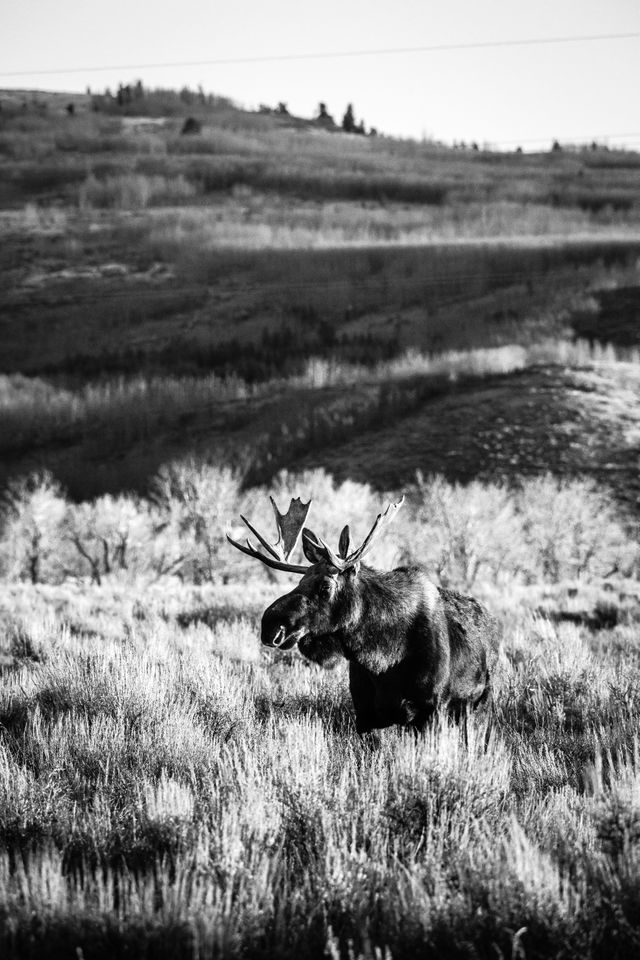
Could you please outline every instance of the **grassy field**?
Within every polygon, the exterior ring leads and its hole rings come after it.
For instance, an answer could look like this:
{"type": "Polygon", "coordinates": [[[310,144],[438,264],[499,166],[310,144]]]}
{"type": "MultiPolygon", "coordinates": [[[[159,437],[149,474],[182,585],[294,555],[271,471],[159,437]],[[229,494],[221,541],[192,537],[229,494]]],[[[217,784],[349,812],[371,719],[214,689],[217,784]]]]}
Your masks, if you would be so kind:
{"type": "Polygon", "coordinates": [[[640,363],[637,322],[640,258],[640,156],[595,146],[525,154],[340,134],[275,112],[247,113],[226,100],[188,91],[138,91],[123,105],[108,97],[0,91],[0,950],[7,958],[329,958],[333,960],[629,958],[640,950],[639,521],[640,363]],[[423,562],[436,582],[479,596],[500,620],[504,635],[492,715],[461,730],[442,721],[419,738],[391,728],[376,750],[356,737],[344,665],[325,672],[293,654],[268,654],[257,642],[260,612],[290,584],[229,548],[224,532],[239,536],[241,512],[263,526],[269,498],[314,497],[312,526],[334,545],[345,521],[362,538],[385,502],[403,491],[407,505],[371,557],[374,567],[423,562]],[[202,124],[197,134],[180,133],[188,115],[202,124]]]}
{"type": "MultiPolygon", "coordinates": [[[[93,521],[77,506],[63,519],[51,484],[23,493],[4,533],[3,558],[37,539],[42,583],[6,583],[0,603],[3,675],[0,693],[0,940],[6,957],[68,956],[123,957],[386,957],[435,956],[628,957],[638,948],[638,751],[638,546],[604,495],[586,486],[566,487],[549,480],[524,487],[517,501],[504,488],[419,481],[398,531],[377,549],[376,562],[388,565],[411,548],[443,582],[474,588],[504,623],[505,638],[492,717],[469,725],[468,736],[443,722],[418,738],[391,728],[374,751],[355,736],[344,668],[324,672],[292,655],[260,652],[256,629],[261,610],[284,586],[210,542],[208,583],[193,585],[193,574],[149,580],[150,539],[144,543],[123,503],[96,503],[93,521]],[[128,559],[90,586],[77,565],[105,537],[105,515],[128,527],[128,559]],[[74,569],[65,569],[53,518],[85,538],[74,569]],[[11,524],[22,523],[23,537],[12,536],[11,524]]],[[[310,474],[281,477],[274,492],[281,502],[289,489],[316,493],[314,524],[332,537],[347,514],[361,534],[380,500],[367,487],[310,474]]],[[[207,472],[184,476],[218,540],[242,508],[256,517],[266,504],[266,490],[242,495],[230,480],[207,472]]],[[[164,508],[189,510],[175,475],[164,508]]]]}
{"type": "Polygon", "coordinates": [[[569,623],[555,626],[529,609],[523,594],[504,615],[509,628],[498,684],[496,711],[488,727],[471,725],[466,744],[455,727],[438,726],[419,739],[389,730],[379,751],[371,753],[354,734],[343,669],[326,673],[295,660],[266,658],[255,646],[256,616],[272,589],[216,590],[197,597],[209,613],[209,623],[180,626],[179,616],[195,599],[180,587],[138,593],[126,588],[14,588],[4,593],[2,607],[11,611],[4,633],[14,662],[2,685],[0,912],[3,952],[6,957],[67,956],[231,957],[373,957],[523,955],[529,957],[629,957],[638,949],[638,672],[637,624],[633,619],[597,632],[569,623]]]}

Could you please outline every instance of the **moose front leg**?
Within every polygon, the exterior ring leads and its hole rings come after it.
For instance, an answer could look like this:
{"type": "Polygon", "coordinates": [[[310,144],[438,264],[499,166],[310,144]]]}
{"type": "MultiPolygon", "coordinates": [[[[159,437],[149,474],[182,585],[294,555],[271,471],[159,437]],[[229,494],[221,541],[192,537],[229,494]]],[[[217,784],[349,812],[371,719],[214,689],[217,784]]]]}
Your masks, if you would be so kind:
{"type": "Polygon", "coordinates": [[[361,735],[395,725],[419,730],[424,728],[438,709],[439,699],[431,689],[429,698],[421,693],[416,697],[404,698],[398,697],[397,678],[383,678],[372,675],[370,671],[352,661],[349,666],[349,684],[354,707],[357,732],[361,735]]]}
{"type": "Polygon", "coordinates": [[[382,727],[390,725],[390,723],[382,720],[376,708],[376,688],[369,671],[352,661],[349,665],[349,686],[355,713],[356,730],[359,735],[367,734],[382,727]]]}

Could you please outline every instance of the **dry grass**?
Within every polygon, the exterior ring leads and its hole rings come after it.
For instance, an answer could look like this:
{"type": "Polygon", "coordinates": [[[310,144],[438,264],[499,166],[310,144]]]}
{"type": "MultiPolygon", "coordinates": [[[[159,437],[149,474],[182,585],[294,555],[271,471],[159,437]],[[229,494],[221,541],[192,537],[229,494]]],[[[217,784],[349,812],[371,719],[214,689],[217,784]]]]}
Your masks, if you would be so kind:
{"type": "Polygon", "coordinates": [[[85,211],[97,208],[112,208],[120,210],[132,210],[143,209],[153,204],[162,203],[174,203],[180,200],[186,200],[196,195],[196,188],[181,175],[172,178],[159,175],[151,176],[140,174],[123,174],[99,180],[91,174],[81,187],[79,193],[79,207],[85,211]]]}
{"type": "Polygon", "coordinates": [[[393,203],[364,203],[297,201],[266,195],[247,188],[236,188],[233,199],[198,208],[164,211],[154,217],[149,239],[157,248],[189,246],[212,250],[223,248],[250,249],[318,249],[340,247],[430,244],[483,239],[572,238],[637,236],[637,229],[633,223],[595,223],[589,213],[581,210],[507,201],[456,203],[443,206],[410,206],[393,203]]]}
{"type": "Polygon", "coordinates": [[[268,658],[256,650],[256,615],[268,596],[263,587],[206,594],[211,626],[179,626],[194,597],[178,586],[155,591],[120,588],[8,589],[3,598],[4,635],[14,654],[0,694],[0,905],[4,956],[67,956],[79,948],[84,956],[227,957],[410,957],[423,952],[439,956],[630,957],[638,947],[637,874],[638,823],[637,654],[633,628],[620,627],[596,638],[572,625],[557,628],[514,607],[504,612],[511,625],[498,684],[496,712],[488,731],[472,724],[466,744],[457,729],[442,724],[417,739],[390,729],[378,751],[371,753],[353,733],[344,670],[325,673],[292,657],[268,658]]]}

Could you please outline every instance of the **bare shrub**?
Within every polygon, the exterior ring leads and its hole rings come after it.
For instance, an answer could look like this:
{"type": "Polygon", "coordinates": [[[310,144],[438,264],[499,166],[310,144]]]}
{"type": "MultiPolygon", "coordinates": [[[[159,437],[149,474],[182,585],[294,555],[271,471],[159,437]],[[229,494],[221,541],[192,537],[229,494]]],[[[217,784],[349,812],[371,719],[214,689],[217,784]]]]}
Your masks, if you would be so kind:
{"type": "MultiPolygon", "coordinates": [[[[228,467],[187,460],[166,465],[154,479],[149,499],[108,495],[77,505],[67,504],[58,483],[47,473],[35,474],[11,482],[2,500],[0,534],[0,574],[8,580],[57,583],[68,577],[89,578],[97,584],[110,575],[156,577],[173,574],[197,584],[247,579],[247,562],[228,547],[225,534],[243,537],[246,531],[235,519],[241,513],[260,524],[271,525],[271,516],[264,517],[268,494],[282,507],[293,497],[314,500],[308,525],[330,543],[337,543],[343,524],[349,523],[353,540],[363,537],[389,497],[353,480],[338,482],[321,468],[297,474],[282,470],[268,489],[241,490],[240,475],[228,467]]],[[[467,485],[451,484],[440,476],[425,478],[419,473],[405,510],[371,554],[372,566],[389,569],[406,562],[425,564],[435,579],[444,585],[470,592],[480,584],[506,584],[512,581],[557,583],[578,578],[602,578],[612,574],[635,575],[639,550],[607,494],[588,481],[561,481],[548,476],[524,481],[519,490],[475,481],[467,485]]]]}
{"type": "Polygon", "coordinates": [[[8,580],[27,580],[33,583],[59,581],[65,577],[65,554],[64,525],[68,507],[59,484],[47,471],[37,472],[10,482],[0,502],[0,567],[8,580]]]}
{"type": "Polygon", "coordinates": [[[637,559],[637,551],[618,518],[611,500],[590,480],[560,480],[548,475],[524,481],[517,499],[518,510],[522,518],[524,536],[531,558],[530,578],[554,582],[584,576],[603,577],[616,572],[630,572],[637,559]]]}
{"type": "Polygon", "coordinates": [[[506,577],[517,576],[523,565],[524,547],[521,524],[516,512],[513,498],[506,487],[486,484],[475,481],[466,486],[449,483],[440,476],[425,478],[418,472],[416,489],[417,503],[411,531],[406,531],[405,540],[411,545],[410,552],[414,559],[419,560],[430,566],[444,585],[470,591],[478,579],[497,581],[506,577]]]}
{"type": "Polygon", "coordinates": [[[175,573],[182,567],[181,542],[168,527],[160,511],[149,502],[126,496],[115,497],[106,495],[91,502],[86,502],[69,508],[66,527],[66,535],[76,551],[76,570],[80,576],[88,576],[99,585],[105,576],[121,574],[135,575],[175,573]]]}
{"type": "Polygon", "coordinates": [[[51,205],[47,206],[28,201],[25,205],[21,220],[21,227],[28,233],[50,235],[61,235],[68,229],[69,215],[68,211],[51,205]]]}
{"type": "Polygon", "coordinates": [[[183,568],[185,576],[197,583],[228,577],[228,565],[233,562],[229,557],[225,535],[225,525],[236,510],[240,497],[240,478],[231,468],[189,461],[171,463],[162,468],[153,482],[152,497],[163,519],[165,536],[174,538],[184,559],[183,568]]]}

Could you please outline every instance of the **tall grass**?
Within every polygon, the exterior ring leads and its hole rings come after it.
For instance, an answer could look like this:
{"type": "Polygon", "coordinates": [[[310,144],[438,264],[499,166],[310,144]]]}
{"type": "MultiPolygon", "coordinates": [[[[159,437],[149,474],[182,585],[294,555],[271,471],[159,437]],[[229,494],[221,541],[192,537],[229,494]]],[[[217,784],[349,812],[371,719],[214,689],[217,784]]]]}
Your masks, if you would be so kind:
{"type": "MultiPolygon", "coordinates": [[[[198,624],[181,628],[168,603],[180,604],[181,591],[137,594],[128,587],[126,603],[105,589],[58,596],[59,614],[42,616],[42,600],[29,589],[11,599],[31,606],[30,615],[9,627],[17,654],[0,694],[0,937],[6,957],[82,955],[96,957],[331,957],[496,956],[621,958],[633,955],[638,946],[637,873],[638,696],[634,679],[638,663],[630,642],[615,660],[590,651],[590,634],[572,627],[557,629],[521,614],[517,631],[508,636],[490,729],[470,723],[466,738],[443,722],[417,739],[389,729],[375,753],[354,736],[343,668],[327,673],[291,658],[269,659],[256,655],[255,623],[217,614],[213,631],[198,624]]],[[[244,606],[255,603],[245,586],[244,606]]]]}
{"type": "MultiPolygon", "coordinates": [[[[561,238],[610,233],[617,237],[626,227],[622,224],[598,224],[584,211],[505,201],[456,203],[440,206],[408,207],[393,203],[301,202],[294,204],[249,190],[243,191],[236,187],[234,201],[161,213],[154,218],[149,240],[158,247],[193,244],[203,249],[235,248],[242,249],[316,249],[340,247],[430,244],[461,240],[549,237],[561,238]]],[[[628,224],[629,235],[633,235],[633,226],[628,224]]]]}
{"type": "Polygon", "coordinates": [[[121,438],[147,436],[162,422],[173,421],[193,409],[204,409],[213,404],[250,397],[254,390],[236,378],[223,379],[213,376],[198,378],[120,378],[104,383],[91,384],[77,391],[55,387],[40,378],[29,378],[18,374],[0,377],[0,408],[2,412],[4,450],[24,449],[50,440],[81,436],[100,426],[121,438]]]}
{"type": "Polygon", "coordinates": [[[154,203],[168,203],[190,198],[196,195],[196,188],[181,175],[171,178],[159,175],[151,176],[140,174],[124,174],[100,180],[93,175],[89,176],[79,190],[79,204],[82,210],[97,208],[111,208],[127,210],[143,209],[154,203]]]}

